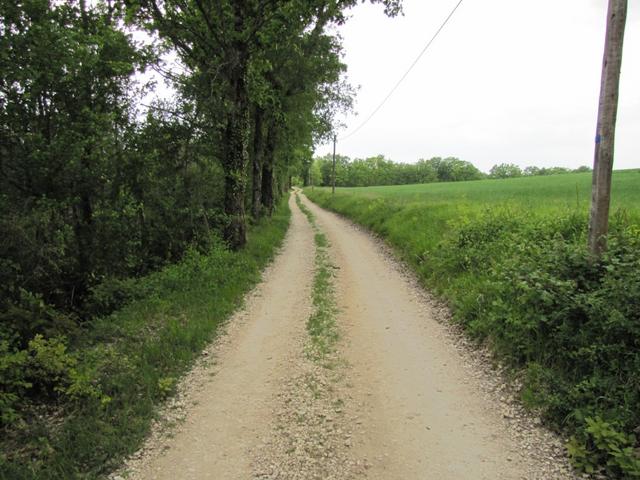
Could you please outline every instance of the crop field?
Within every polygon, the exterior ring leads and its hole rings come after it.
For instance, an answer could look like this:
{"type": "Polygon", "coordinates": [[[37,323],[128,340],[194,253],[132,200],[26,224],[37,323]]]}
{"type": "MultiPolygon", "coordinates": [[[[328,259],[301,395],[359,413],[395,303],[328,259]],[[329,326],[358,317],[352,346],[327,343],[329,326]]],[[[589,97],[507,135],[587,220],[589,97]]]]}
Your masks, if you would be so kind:
{"type": "MultiPolygon", "coordinates": [[[[393,243],[408,245],[407,250],[414,254],[421,254],[437,246],[444,236],[459,223],[490,214],[506,215],[511,218],[529,218],[530,222],[559,217],[570,217],[581,220],[586,224],[590,202],[591,173],[572,174],[493,180],[352,188],[341,188],[337,190],[337,198],[330,201],[333,209],[352,218],[386,237],[393,243]]],[[[613,180],[611,214],[613,226],[620,224],[640,224],[640,170],[614,171],[613,180]]],[[[323,206],[330,206],[326,197],[330,190],[317,188],[305,190],[311,198],[319,200],[323,206]]]]}
{"type": "MultiPolygon", "coordinates": [[[[556,209],[585,211],[589,208],[591,185],[591,172],[559,175],[523,177],[508,179],[392,186],[349,188],[341,188],[338,192],[354,194],[371,198],[388,198],[405,203],[416,202],[435,204],[463,204],[483,207],[506,203],[536,210],[545,209],[556,209]]],[[[640,210],[640,170],[614,171],[613,180],[612,209],[626,209],[637,214],[640,210]]]]}
{"type": "Polygon", "coordinates": [[[607,474],[626,478],[640,473],[640,460],[634,452],[638,442],[633,434],[640,421],[640,170],[614,172],[608,254],[595,261],[585,249],[591,180],[590,173],[451,183],[338,189],[333,197],[329,188],[304,189],[311,201],[349,217],[383,237],[418,275],[422,282],[450,305],[456,321],[463,325],[471,336],[490,346],[500,360],[510,366],[523,383],[522,399],[550,425],[570,435],[569,452],[576,467],[588,471],[608,463],[607,474]]]}

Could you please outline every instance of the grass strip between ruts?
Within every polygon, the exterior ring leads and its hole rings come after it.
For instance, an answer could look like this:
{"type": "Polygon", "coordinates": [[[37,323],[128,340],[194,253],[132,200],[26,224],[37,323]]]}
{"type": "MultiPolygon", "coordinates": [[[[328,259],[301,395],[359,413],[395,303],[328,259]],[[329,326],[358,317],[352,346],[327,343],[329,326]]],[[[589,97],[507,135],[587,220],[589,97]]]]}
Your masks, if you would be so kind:
{"type": "Polygon", "coordinates": [[[313,311],[307,322],[307,329],[311,338],[311,347],[308,352],[312,359],[326,366],[330,366],[331,362],[327,360],[328,354],[332,353],[339,338],[338,328],[336,322],[337,307],[335,297],[335,291],[333,283],[333,271],[334,267],[330,260],[328,252],[329,243],[324,233],[322,233],[315,220],[315,216],[301,201],[298,194],[296,194],[296,202],[301,211],[305,214],[314,231],[314,241],[316,249],[315,260],[315,271],[312,291],[313,311]]]}

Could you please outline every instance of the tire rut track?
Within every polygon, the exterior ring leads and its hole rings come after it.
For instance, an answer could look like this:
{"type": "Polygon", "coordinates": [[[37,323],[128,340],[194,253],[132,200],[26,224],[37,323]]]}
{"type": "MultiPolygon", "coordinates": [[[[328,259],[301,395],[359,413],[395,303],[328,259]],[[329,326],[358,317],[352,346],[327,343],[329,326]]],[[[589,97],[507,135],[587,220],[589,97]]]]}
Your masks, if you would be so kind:
{"type": "Polygon", "coordinates": [[[337,313],[333,280],[334,274],[326,238],[317,225],[311,212],[302,205],[296,192],[296,203],[307,217],[315,233],[315,268],[313,289],[313,309],[307,321],[307,334],[299,348],[299,360],[296,364],[293,375],[286,383],[278,399],[279,403],[274,414],[276,421],[272,434],[255,461],[254,478],[262,480],[284,479],[289,480],[344,480],[362,476],[365,472],[365,465],[354,457],[350,450],[355,422],[345,414],[347,405],[352,402],[347,384],[348,367],[342,358],[340,350],[340,331],[335,321],[337,313]]]}
{"type": "MultiPolygon", "coordinates": [[[[313,231],[291,198],[289,204],[292,210],[291,224],[280,252],[264,273],[262,282],[247,296],[244,307],[227,322],[226,330],[202,355],[209,360],[199,363],[179,385],[180,396],[170,403],[187,412],[176,416],[184,419],[183,423],[163,434],[158,426],[141,450],[128,461],[122,472],[112,478],[155,480],[243,480],[252,478],[254,457],[261,443],[269,436],[273,418],[273,406],[298,359],[297,344],[305,335],[304,323],[311,310],[310,300],[313,259],[309,252],[313,243],[313,231]]],[[[165,418],[174,416],[172,411],[165,411],[165,418]]]]}
{"type": "Polygon", "coordinates": [[[524,430],[531,441],[525,441],[520,427],[504,414],[502,400],[489,392],[495,382],[460,344],[446,325],[435,320],[438,314],[432,303],[425,300],[424,291],[411,282],[394,259],[381,249],[372,236],[334,214],[320,208],[303,197],[304,205],[313,212],[332,245],[338,270],[337,285],[341,315],[338,320],[345,335],[345,357],[351,367],[349,371],[353,404],[357,406],[363,428],[354,438],[353,454],[363,459],[367,468],[367,478],[385,480],[418,480],[437,478],[450,480],[483,479],[575,479],[565,455],[557,453],[561,440],[538,426],[530,425],[524,430]]]}

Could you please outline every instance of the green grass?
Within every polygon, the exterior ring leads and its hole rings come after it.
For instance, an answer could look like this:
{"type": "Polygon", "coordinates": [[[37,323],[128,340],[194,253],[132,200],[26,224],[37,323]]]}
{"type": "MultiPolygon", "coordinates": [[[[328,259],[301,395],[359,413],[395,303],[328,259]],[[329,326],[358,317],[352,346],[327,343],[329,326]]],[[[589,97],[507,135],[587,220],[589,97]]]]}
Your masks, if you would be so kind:
{"type": "MultiPolygon", "coordinates": [[[[556,215],[575,214],[587,218],[590,200],[591,173],[581,173],[540,177],[524,177],[512,179],[355,188],[338,188],[335,199],[329,199],[330,190],[321,188],[305,189],[306,194],[326,206],[347,215],[385,237],[393,244],[398,246],[404,256],[429,255],[456,222],[469,221],[490,211],[507,210],[524,215],[532,215],[539,219],[556,215]]],[[[631,222],[640,223],[640,170],[614,171],[612,191],[612,216],[628,217],[631,222]]]]}
{"type": "Polygon", "coordinates": [[[329,189],[304,190],[314,202],[347,216],[386,239],[426,285],[441,296],[452,308],[455,320],[464,326],[471,336],[490,345],[496,355],[524,379],[523,401],[542,415],[550,425],[573,435],[570,451],[578,468],[599,470],[609,478],[625,478],[640,474],[640,460],[632,449],[640,447],[633,432],[640,423],[640,171],[632,170],[614,173],[609,253],[597,261],[586,250],[590,174],[579,174],[456,183],[338,189],[333,197],[329,189]]]}
{"type": "Polygon", "coordinates": [[[60,406],[59,420],[34,420],[19,430],[3,436],[0,457],[0,478],[13,480],[32,479],[85,479],[102,478],[119,465],[123,458],[136,450],[148,433],[158,405],[173,393],[177,379],[186,372],[203,349],[215,336],[219,327],[241,305],[245,293],[258,282],[261,272],[281,243],[289,223],[290,211],[285,199],[271,218],[251,227],[247,247],[240,252],[231,252],[219,244],[206,254],[190,251],[183,261],[141,280],[138,288],[145,293],[145,297],[96,322],[75,354],[79,360],[78,369],[100,389],[100,396],[80,399],[60,406]]]}
{"type": "Polygon", "coordinates": [[[329,354],[335,351],[335,347],[339,337],[338,329],[336,321],[337,307],[335,299],[335,292],[333,282],[333,266],[330,261],[328,251],[329,244],[325,234],[318,227],[313,214],[302,202],[296,193],[296,202],[301,211],[305,214],[314,231],[314,241],[316,249],[315,260],[315,270],[312,291],[313,310],[307,322],[307,328],[311,341],[311,347],[307,352],[312,359],[327,367],[331,367],[331,362],[327,360],[329,354]]]}
{"type": "MultiPolygon", "coordinates": [[[[547,176],[522,177],[510,179],[410,185],[355,188],[338,188],[339,193],[353,193],[371,198],[392,198],[403,203],[421,202],[433,205],[452,204],[478,205],[487,206],[506,203],[528,208],[563,209],[587,210],[589,206],[591,191],[591,173],[578,173],[547,176]]],[[[612,209],[625,209],[638,211],[640,207],[640,170],[614,171],[612,190],[612,209]]]]}

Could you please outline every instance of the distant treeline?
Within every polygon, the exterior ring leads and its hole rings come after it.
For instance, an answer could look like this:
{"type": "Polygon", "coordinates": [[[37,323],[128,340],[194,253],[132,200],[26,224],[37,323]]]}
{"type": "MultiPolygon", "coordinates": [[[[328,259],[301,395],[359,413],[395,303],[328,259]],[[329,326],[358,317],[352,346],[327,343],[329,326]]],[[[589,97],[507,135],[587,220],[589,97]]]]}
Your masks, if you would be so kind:
{"type": "Polygon", "coordinates": [[[573,173],[590,172],[592,168],[585,166],[581,166],[576,169],[572,169],[561,167],[541,167],[529,166],[523,169],[514,164],[503,163],[492,166],[488,178],[510,178],[524,176],[543,176],[560,174],[573,173]]]}
{"type": "MultiPolygon", "coordinates": [[[[524,176],[538,176],[590,171],[589,167],[584,166],[574,170],[561,167],[528,167],[522,169],[516,165],[504,163],[492,166],[489,174],[483,173],[471,163],[454,157],[422,159],[413,164],[397,163],[380,155],[363,159],[351,159],[346,156],[336,155],[336,186],[345,187],[355,187],[381,185],[396,185],[477,180],[492,178],[510,178],[524,176]]],[[[305,172],[304,186],[311,184],[329,187],[332,183],[332,164],[333,160],[331,155],[326,155],[314,159],[305,172]]]]}

